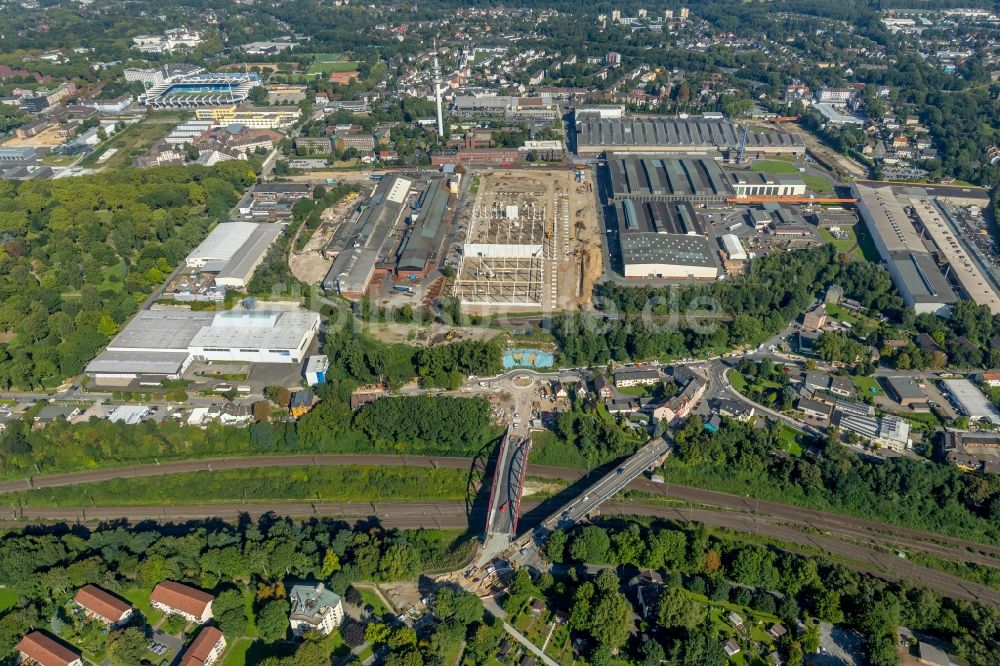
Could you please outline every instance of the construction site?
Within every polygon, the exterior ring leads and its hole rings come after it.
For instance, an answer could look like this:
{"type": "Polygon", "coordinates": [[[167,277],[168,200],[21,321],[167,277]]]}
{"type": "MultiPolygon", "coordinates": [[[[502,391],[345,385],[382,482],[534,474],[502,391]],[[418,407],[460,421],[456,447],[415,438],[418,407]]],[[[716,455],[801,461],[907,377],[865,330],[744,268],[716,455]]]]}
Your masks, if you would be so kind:
{"type": "Polygon", "coordinates": [[[466,225],[467,231],[452,292],[468,310],[494,312],[514,308],[572,309],[586,302],[602,269],[601,251],[593,186],[585,171],[526,169],[475,173],[478,185],[466,225]]]}

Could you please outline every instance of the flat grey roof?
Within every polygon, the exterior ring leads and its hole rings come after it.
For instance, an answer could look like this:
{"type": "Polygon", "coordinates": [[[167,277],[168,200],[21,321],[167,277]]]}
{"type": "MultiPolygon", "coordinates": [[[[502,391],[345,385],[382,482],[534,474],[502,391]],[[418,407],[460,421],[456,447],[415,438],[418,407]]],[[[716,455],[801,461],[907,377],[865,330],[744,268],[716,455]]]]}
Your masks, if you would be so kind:
{"type": "Polygon", "coordinates": [[[256,224],[258,228],[219,271],[217,277],[221,279],[230,278],[236,278],[248,282],[273,243],[284,230],[284,224],[256,224]]]}
{"type": "Polygon", "coordinates": [[[953,399],[957,402],[964,413],[971,418],[988,420],[995,424],[1000,423],[1000,412],[972,382],[966,379],[946,379],[941,381],[953,399]]]}
{"type": "Polygon", "coordinates": [[[903,282],[907,291],[915,303],[934,303],[951,304],[959,300],[951,286],[929,254],[914,252],[892,253],[891,259],[893,266],[903,282]]]}
{"type": "Polygon", "coordinates": [[[104,351],[88,364],[85,370],[89,373],[110,374],[121,374],[126,373],[160,375],[176,374],[180,372],[189,356],[188,351],[172,352],[112,351],[104,351]]]}
{"type": "Polygon", "coordinates": [[[141,310],[108,345],[108,350],[140,350],[145,349],[186,351],[191,340],[202,327],[210,324],[216,313],[210,312],[202,312],[174,310],[141,310]]]}
{"type": "MultiPolygon", "coordinates": [[[[585,150],[599,148],[613,149],[617,147],[626,148],[636,147],[661,148],[669,150],[689,149],[694,150],[719,150],[739,147],[742,139],[742,129],[727,119],[682,118],[603,119],[585,115],[576,122],[578,148],[585,150]]],[[[748,135],[747,147],[753,149],[771,147],[803,147],[804,143],[798,135],[781,133],[776,131],[751,131],[748,135]]]]}
{"type": "Polygon", "coordinates": [[[188,256],[186,260],[189,266],[203,264],[202,269],[211,272],[219,271],[258,231],[261,225],[256,223],[248,222],[224,222],[215,227],[208,235],[188,256]]]}
{"type": "Polygon", "coordinates": [[[311,312],[285,311],[277,312],[244,311],[227,311],[216,313],[210,325],[201,327],[191,340],[190,347],[205,348],[297,349],[307,331],[319,321],[319,313],[311,312]]]}
{"type": "Polygon", "coordinates": [[[904,376],[897,376],[893,377],[886,377],[886,380],[894,393],[901,399],[920,400],[924,400],[926,397],[913,378],[904,376]]]}
{"type": "Polygon", "coordinates": [[[694,236],[648,232],[622,234],[620,241],[623,264],[664,264],[686,266],[715,267],[710,244],[706,236],[694,236]]]}
{"type": "Polygon", "coordinates": [[[437,178],[432,180],[422,199],[416,222],[410,227],[399,251],[397,265],[400,270],[424,270],[440,244],[445,225],[443,224],[450,196],[445,178],[437,178]]]}

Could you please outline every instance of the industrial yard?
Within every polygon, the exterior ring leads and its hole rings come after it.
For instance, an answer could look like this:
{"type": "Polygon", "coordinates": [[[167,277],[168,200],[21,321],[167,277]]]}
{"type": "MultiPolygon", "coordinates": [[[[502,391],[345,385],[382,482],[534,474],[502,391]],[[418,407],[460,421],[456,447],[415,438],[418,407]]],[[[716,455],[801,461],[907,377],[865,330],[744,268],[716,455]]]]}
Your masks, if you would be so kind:
{"type": "Polygon", "coordinates": [[[510,308],[570,309],[586,302],[601,270],[600,243],[592,184],[586,173],[563,170],[495,170],[475,174],[479,183],[468,219],[462,221],[467,231],[453,292],[469,310],[493,312],[510,308]]]}

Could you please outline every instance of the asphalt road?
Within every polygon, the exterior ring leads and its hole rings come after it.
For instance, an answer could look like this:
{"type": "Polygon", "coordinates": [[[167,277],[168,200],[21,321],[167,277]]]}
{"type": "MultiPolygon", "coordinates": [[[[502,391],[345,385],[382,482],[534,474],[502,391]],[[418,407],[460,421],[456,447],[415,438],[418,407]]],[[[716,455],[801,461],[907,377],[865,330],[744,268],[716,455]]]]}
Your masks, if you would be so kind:
{"type": "MultiPolygon", "coordinates": [[[[325,516],[350,521],[377,518],[383,526],[397,528],[437,528],[466,529],[470,521],[479,522],[484,516],[468,516],[463,500],[420,503],[386,503],[380,504],[341,502],[333,503],[205,504],[180,507],[95,507],[88,509],[24,509],[25,519],[35,521],[97,522],[117,519],[167,521],[175,522],[208,518],[233,519],[244,513],[254,517],[270,512],[295,517],[325,516]]],[[[930,588],[950,597],[980,602],[1000,609],[1000,591],[963,580],[945,573],[932,570],[863,545],[844,542],[834,538],[804,532],[800,527],[790,527],[759,520],[757,516],[704,509],[678,508],[638,503],[614,503],[605,506],[605,513],[654,516],[675,520],[697,522],[769,537],[812,548],[852,560],[852,566],[886,580],[907,581],[930,588]]],[[[537,506],[537,502],[523,502],[524,509],[529,510],[537,506]]]]}
{"type": "MultiPolygon", "coordinates": [[[[861,543],[890,544],[895,548],[920,551],[939,556],[1000,568],[1000,548],[944,535],[838,514],[674,484],[659,484],[640,477],[632,482],[626,488],[707,507],[753,515],[759,524],[795,526],[798,531],[831,536],[861,543]]],[[[466,458],[390,455],[287,455],[190,460],[87,471],[1,482],[0,492],[7,492],[76,485],[129,477],[142,478],[186,472],[321,465],[355,465],[455,469],[470,469],[471,460],[466,458]]],[[[529,465],[526,475],[574,482],[586,476],[586,471],[539,465],[529,465]]],[[[84,509],[46,510],[24,507],[23,519],[76,520],[84,509]]],[[[137,518],[164,519],[162,508],[129,508],[137,518]]],[[[169,509],[170,517],[176,518],[194,511],[196,517],[202,516],[194,506],[176,506],[169,509]]],[[[91,507],[86,509],[90,520],[99,520],[105,508],[91,507]]],[[[371,505],[365,502],[347,503],[351,507],[365,507],[366,515],[371,515],[371,505]]],[[[123,509],[117,508],[111,514],[121,518],[123,509]]],[[[522,515],[529,510],[529,502],[523,502],[522,515]]],[[[234,505],[245,511],[248,505],[234,505]]],[[[281,503],[282,508],[296,505],[281,503]]],[[[11,516],[13,511],[0,514],[11,516]]]]}

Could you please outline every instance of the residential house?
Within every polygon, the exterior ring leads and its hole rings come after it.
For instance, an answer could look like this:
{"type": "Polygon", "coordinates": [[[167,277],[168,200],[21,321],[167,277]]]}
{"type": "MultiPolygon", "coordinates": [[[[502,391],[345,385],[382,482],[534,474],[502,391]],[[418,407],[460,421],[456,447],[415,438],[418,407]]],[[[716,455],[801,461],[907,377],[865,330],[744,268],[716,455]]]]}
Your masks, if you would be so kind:
{"type": "Polygon", "coordinates": [[[641,617],[648,620],[654,618],[658,611],[659,600],[663,592],[662,576],[654,571],[645,571],[636,576],[630,581],[630,585],[635,589],[636,598],[641,612],[641,617]]]}
{"type": "Polygon", "coordinates": [[[733,657],[740,653],[740,648],[737,642],[733,639],[729,639],[723,644],[723,648],[729,658],[733,657]]]}
{"type": "Polygon", "coordinates": [[[318,583],[314,585],[294,585],[289,592],[290,612],[289,619],[293,635],[300,636],[307,631],[317,631],[325,635],[331,634],[334,629],[340,626],[344,618],[343,604],[340,596],[332,591],[325,588],[324,583],[318,583]]]}
{"type": "Polygon", "coordinates": [[[768,633],[776,640],[780,640],[787,632],[787,630],[782,624],[775,623],[768,629],[768,633]]]}
{"type": "Polygon", "coordinates": [[[80,655],[47,634],[40,631],[33,631],[23,637],[17,646],[18,656],[18,664],[26,666],[82,666],[82,660],[80,655]]]}
{"type": "Polygon", "coordinates": [[[856,394],[856,387],[850,378],[843,376],[833,376],[830,381],[829,391],[836,395],[844,397],[854,397],[856,394]]]}
{"type": "Polygon", "coordinates": [[[720,400],[717,404],[716,409],[719,415],[731,418],[743,422],[747,422],[755,415],[755,408],[751,405],[747,405],[743,403],[731,400],[720,400]]]}
{"type": "Polygon", "coordinates": [[[546,610],[546,606],[544,602],[537,598],[533,598],[529,605],[530,612],[532,615],[539,616],[546,610]]]}
{"type": "Polygon", "coordinates": [[[220,422],[225,425],[242,425],[248,423],[252,418],[252,409],[249,405],[232,403],[230,402],[225,405],[219,418],[220,422]]]}
{"type": "Polygon", "coordinates": [[[614,383],[619,388],[623,388],[641,385],[654,385],[660,382],[661,378],[659,370],[655,368],[628,367],[619,369],[613,373],[614,383]]]}
{"type": "Polygon", "coordinates": [[[169,614],[179,615],[193,622],[203,624],[212,618],[212,604],[214,600],[214,596],[197,588],[181,583],[173,581],[164,581],[155,587],[150,596],[151,606],[156,609],[169,614]]]}
{"type": "Polygon", "coordinates": [[[737,613],[732,611],[728,614],[727,618],[730,623],[734,628],[739,629],[744,625],[744,619],[737,613]]]}
{"type": "Polygon", "coordinates": [[[613,389],[605,376],[601,375],[594,376],[592,383],[594,392],[598,395],[598,397],[605,400],[610,399],[613,395],[613,389]]]}
{"type": "Polygon", "coordinates": [[[80,588],[74,596],[74,603],[84,611],[86,617],[97,620],[112,627],[124,624],[132,617],[134,610],[131,604],[104,590],[94,585],[89,584],[80,588]]]}
{"type": "Polygon", "coordinates": [[[553,384],[553,395],[557,398],[568,398],[568,392],[565,385],[560,381],[555,381],[553,384]]]}
{"type": "Polygon", "coordinates": [[[996,387],[1000,386],[1000,370],[988,370],[980,373],[977,380],[990,387],[996,387]]]}
{"type": "Polygon", "coordinates": [[[830,377],[824,373],[813,371],[806,371],[804,379],[803,386],[808,392],[813,393],[817,391],[830,389],[830,377]]]}
{"type": "Polygon", "coordinates": [[[218,628],[209,626],[202,629],[201,631],[184,652],[178,666],[211,666],[218,662],[227,645],[224,635],[218,628]]]}
{"type": "Polygon", "coordinates": [[[681,393],[669,399],[654,409],[652,415],[655,422],[665,421],[668,425],[676,421],[685,419],[691,412],[698,401],[704,394],[707,388],[707,382],[701,377],[696,376],[689,381],[681,393]]]}
{"type": "Polygon", "coordinates": [[[314,404],[318,401],[315,394],[310,390],[298,391],[292,395],[289,405],[289,411],[292,417],[297,419],[309,412],[314,404]]]}
{"type": "Polygon", "coordinates": [[[817,331],[823,328],[827,321],[827,314],[822,304],[804,313],[802,323],[804,329],[812,331],[817,331]]]}
{"type": "Polygon", "coordinates": [[[832,405],[808,398],[803,398],[798,399],[798,409],[804,413],[808,417],[823,420],[828,420],[832,413],[832,405]]]}
{"type": "Polygon", "coordinates": [[[34,417],[34,423],[44,425],[52,422],[60,418],[69,420],[79,415],[81,411],[79,407],[68,405],[49,404],[41,408],[34,417]]]}

